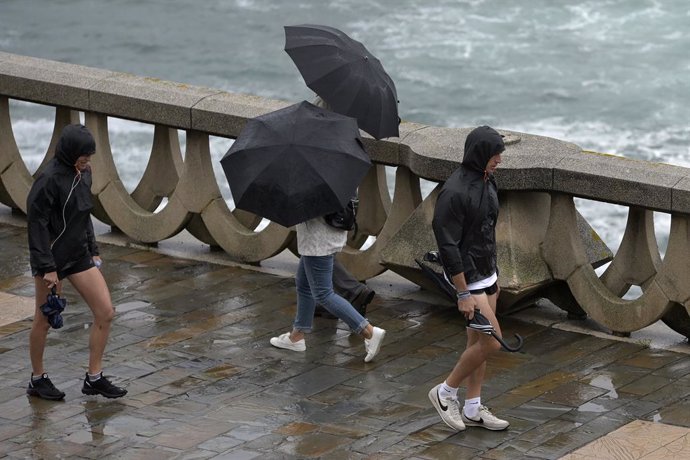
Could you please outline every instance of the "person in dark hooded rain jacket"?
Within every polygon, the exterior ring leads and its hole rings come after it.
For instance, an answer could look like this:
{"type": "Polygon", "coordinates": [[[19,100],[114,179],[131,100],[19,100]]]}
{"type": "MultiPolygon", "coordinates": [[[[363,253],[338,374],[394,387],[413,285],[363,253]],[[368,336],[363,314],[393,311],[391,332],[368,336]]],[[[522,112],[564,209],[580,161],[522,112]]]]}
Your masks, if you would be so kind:
{"type": "MultiPolygon", "coordinates": [[[[501,154],[505,148],[502,136],[489,126],[481,126],[471,131],[466,139],[462,164],[445,182],[438,197],[432,224],[445,274],[456,289],[458,310],[469,320],[473,317],[476,308],[490,320],[499,336],[501,332],[495,313],[497,298],[499,293],[495,230],[499,208],[497,188],[493,173],[501,162],[501,154]]],[[[482,404],[480,395],[488,357],[500,349],[500,344],[490,336],[467,328],[467,346],[446,381],[430,389],[428,396],[444,422],[453,429],[461,432],[467,426],[479,426],[492,430],[502,430],[508,427],[509,423],[496,417],[482,404]],[[462,409],[457,398],[458,387],[466,380],[466,398],[462,409]]]]}
{"type": "Polygon", "coordinates": [[[108,287],[99,269],[101,261],[95,239],[90,213],[92,208],[90,158],[95,152],[95,141],[88,129],[81,124],[72,124],[65,127],[57,144],[54,157],[36,179],[28,195],[27,206],[28,235],[31,267],[35,282],[36,308],[30,336],[30,355],[32,366],[32,374],[27,390],[30,395],[52,400],[61,400],[66,395],[54,386],[44,369],[43,356],[50,324],[40,308],[53,287],[61,291],[61,280],[68,279],[89,306],[93,315],[93,322],[90,333],[89,346],[90,350],[88,371],[84,379],[82,393],[113,398],[124,396],[127,391],[112,384],[102,373],[102,359],[114,313],[108,287]]]}

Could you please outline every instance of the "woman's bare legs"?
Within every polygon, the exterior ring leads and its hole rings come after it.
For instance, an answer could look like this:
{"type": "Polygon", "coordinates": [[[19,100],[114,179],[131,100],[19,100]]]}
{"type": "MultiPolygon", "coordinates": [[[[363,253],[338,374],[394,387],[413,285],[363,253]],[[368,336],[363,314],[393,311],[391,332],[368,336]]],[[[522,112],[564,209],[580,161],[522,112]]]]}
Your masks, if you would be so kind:
{"type": "MultiPolygon", "coordinates": [[[[39,376],[46,372],[43,366],[43,357],[47,336],[50,326],[46,317],[39,308],[45,303],[50,290],[41,276],[34,276],[35,292],[35,311],[29,338],[29,342],[30,358],[32,366],[32,372],[34,376],[39,376]]],[[[61,281],[57,286],[57,292],[60,293],[62,289],[61,281]]]]}
{"type": "Polygon", "coordinates": [[[102,360],[112,321],[115,313],[107,284],[99,269],[93,267],[85,271],[68,276],[68,279],[88,305],[92,312],[94,321],[91,330],[89,342],[89,363],[88,372],[93,375],[102,371],[102,360]]]}

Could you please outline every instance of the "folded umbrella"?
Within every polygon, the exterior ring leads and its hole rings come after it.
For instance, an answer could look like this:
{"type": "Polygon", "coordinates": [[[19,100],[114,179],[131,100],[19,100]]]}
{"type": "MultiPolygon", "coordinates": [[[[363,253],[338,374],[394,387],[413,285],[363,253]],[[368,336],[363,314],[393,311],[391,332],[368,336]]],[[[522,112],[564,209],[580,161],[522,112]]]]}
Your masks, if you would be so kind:
{"type": "MultiPolygon", "coordinates": [[[[485,334],[492,335],[501,345],[506,350],[512,352],[517,352],[523,347],[523,338],[518,334],[514,334],[518,342],[513,346],[507,344],[502,337],[498,335],[495,329],[488,319],[481,313],[479,309],[475,309],[473,318],[467,321],[467,327],[485,334]]],[[[418,259],[414,260],[420,267],[425,275],[430,278],[439,289],[453,302],[457,302],[457,296],[455,288],[445,275],[444,273],[440,273],[418,259]]],[[[441,265],[440,257],[437,251],[430,251],[425,254],[424,261],[430,262],[441,265]]]]}
{"type": "Polygon", "coordinates": [[[448,282],[443,274],[436,271],[432,268],[415,257],[415,262],[418,264],[422,271],[427,277],[433,281],[437,288],[453,302],[457,302],[457,299],[455,287],[448,282]]]}
{"type": "Polygon", "coordinates": [[[235,142],[220,161],[228,181],[237,208],[252,212],[287,227],[340,210],[347,204],[371,166],[371,162],[362,144],[355,119],[317,107],[304,101],[299,103],[249,120],[235,142]]]}
{"type": "Polygon", "coordinates": [[[502,337],[497,334],[495,329],[488,319],[481,313],[479,309],[475,309],[473,318],[467,320],[467,328],[475,330],[488,335],[492,335],[501,345],[506,350],[512,352],[517,352],[523,347],[523,338],[518,334],[514,334],[518,342],[513,346],[507,344],[502,337]]]}
{"type": "Polygon", "coordinates": [[[67,300],[57,294],[55,286],[53,287],[50,294],[47,295],[46,303],[40,306],[40,310],[47,318],[48,322],[52,328],[57,329],[61,328],[63,325],[63,319],[61,315],[67,304],[67,300]]]}
{"type": "Polygon", "coordinates": [[[336,28],[320,25],[310,25],[285,26],[285,50],[294,62],[305,81],[306,85],[327,102],[334,111],[357,119],[359,127],[377,139],[395,136],[399,136],[399,125],[397,92],[394,83],[381,64],[363,45],[336,28]]]}

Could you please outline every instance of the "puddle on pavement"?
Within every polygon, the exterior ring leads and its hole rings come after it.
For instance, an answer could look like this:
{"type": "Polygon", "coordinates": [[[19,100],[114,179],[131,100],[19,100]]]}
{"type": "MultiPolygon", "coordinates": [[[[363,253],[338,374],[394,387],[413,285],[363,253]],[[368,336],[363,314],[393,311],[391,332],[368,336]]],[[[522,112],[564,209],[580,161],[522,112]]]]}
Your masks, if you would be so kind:
{"type": "Polygon", "coordinates": [[[607,408],[599,404],[594,403],[590,402],[588,402],[584,404],[580,406],[579,406],[577,410],[581,412],[590,412],[601,413],[606,412],[609,410],[607,408]]]}
{"type": "Polygon", "coordinates": [[[606,395],[612,399],[618,399],[618,394],[615,389],[612,379],[609,375],[598,375],[589,381],[589,384],[603,389],[609,390],[609,393],[606,395]]]}

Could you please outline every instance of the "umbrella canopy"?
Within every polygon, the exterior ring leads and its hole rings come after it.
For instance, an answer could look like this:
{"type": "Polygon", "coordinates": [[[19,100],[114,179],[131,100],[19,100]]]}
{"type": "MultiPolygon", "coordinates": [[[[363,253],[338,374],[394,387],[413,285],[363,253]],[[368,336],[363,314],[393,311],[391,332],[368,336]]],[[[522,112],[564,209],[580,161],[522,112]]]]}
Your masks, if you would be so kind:
{"type": "Polygon", "coordinates": [[[339,30],[331,27],[319,25],[285,26],[286,43],[285,50],[292,59],[309,87],[331,106],[334,111],[357,119],[359,127],[377,139],[399,135],[398,100],[395,85],[379,61],[360,43],[339,30]]]}
{"type": "Polygon", "coordinates": [[[233,198],[237,207],[254,213],[287,227],[342,209],[353,195],[370,167],[371,163],[360,139],[356,120],[315,106],[307,101],[302,102],[249,120],[237,139],[220,161],[229,183],[233,198]]]}
{"type": "Polygon", "coordinates": [[[46,303],[42,304],[40,308],[41,312],[47,317],[48,322],[52,328],[58,329],[63,326],[63,319],[61,315],[67,304],[66,300],[57,294],[55,287],[53,287],[50,294],[47,295],[46,303]]]}

